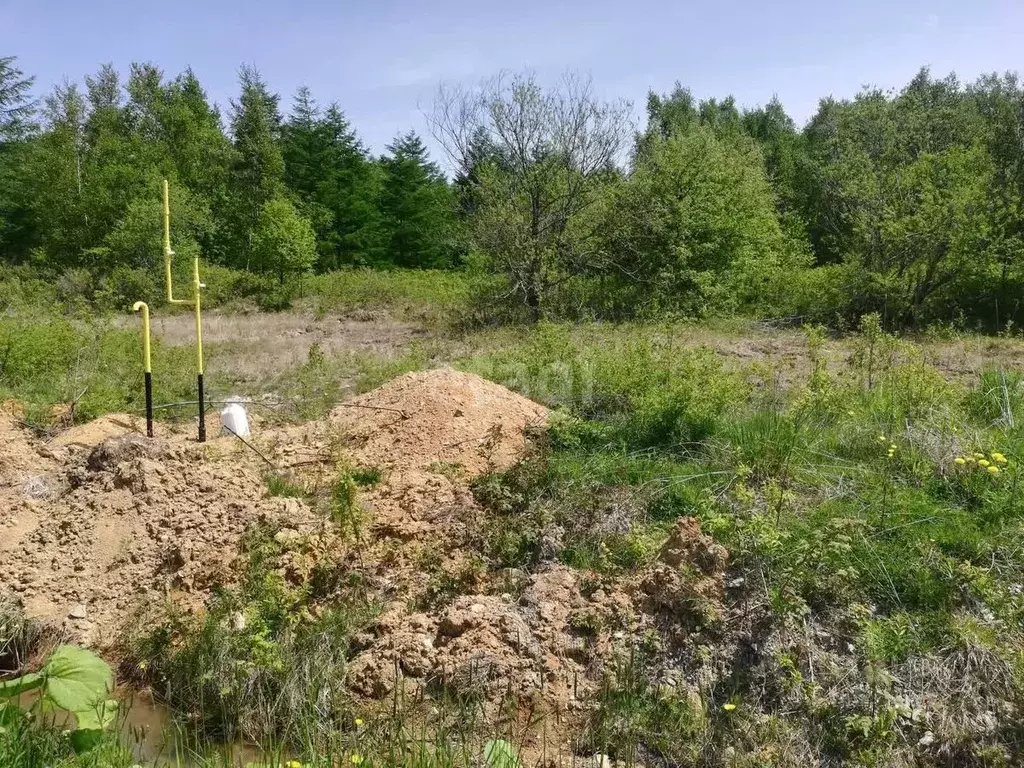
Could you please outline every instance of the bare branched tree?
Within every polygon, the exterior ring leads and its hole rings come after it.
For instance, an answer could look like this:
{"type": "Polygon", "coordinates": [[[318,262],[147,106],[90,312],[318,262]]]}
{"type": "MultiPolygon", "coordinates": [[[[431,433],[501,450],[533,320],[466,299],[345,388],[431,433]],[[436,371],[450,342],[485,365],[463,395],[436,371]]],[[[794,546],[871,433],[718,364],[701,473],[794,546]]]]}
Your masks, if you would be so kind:
{"type": "Polygon", "coordinates": [[[429,119],[433,135],[443,147],[473,199],[469,232],[475,247],[489,258],[492,266],[510,279],[512,293],[528,306],[536,319],[542,316],[547,296],[559,283],[592,268],[596,257],[596,229],[587,218],[608,182],[615,179],[627,143],[632,134],[631,107],[627,102],[602,102],[596,97],[591,79],[567,74],[555,88],[545,90],[532,74],[501,74],[473,89],[441,86],[429,119]]]}

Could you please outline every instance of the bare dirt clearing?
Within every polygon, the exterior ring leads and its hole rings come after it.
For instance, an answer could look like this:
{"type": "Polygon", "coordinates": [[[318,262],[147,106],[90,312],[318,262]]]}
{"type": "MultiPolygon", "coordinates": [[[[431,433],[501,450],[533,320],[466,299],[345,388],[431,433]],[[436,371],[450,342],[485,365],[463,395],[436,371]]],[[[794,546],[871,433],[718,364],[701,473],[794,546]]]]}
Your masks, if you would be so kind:
{"type": "MultiPolygon", "coordinates": [[[[203,315],[203,339],[209,355],[211,372],[227,383],[243,385],[264,381],[307,362],[314,344],[326,356],[334,358],[363,354],[393,357],[415,340],[427,337],[428,331],[422,324],[394,318],[385,311],[364,311],[340,315],[317,316],[310,312],[227,314],[214,311],[203,315]]],[[[187,313],[161,314],[154,315],[151,326],[154,337],[169,345],[179,346],[193,344],[195,331],[193,316],[187,313]]],[[[138,323],[136,318],[124,317],[118,320],[124,327],[138,323]]]]}

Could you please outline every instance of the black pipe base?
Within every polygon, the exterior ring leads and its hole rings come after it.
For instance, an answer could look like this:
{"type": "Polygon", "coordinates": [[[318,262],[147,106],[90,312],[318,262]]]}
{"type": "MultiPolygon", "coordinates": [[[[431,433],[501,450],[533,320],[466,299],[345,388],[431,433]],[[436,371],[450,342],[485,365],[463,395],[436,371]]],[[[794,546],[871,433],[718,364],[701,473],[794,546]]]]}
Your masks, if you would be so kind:
{"type": "Polygon", "coordinates": [[[145,398],[147,437],[154,438],[153,419],[152,379],[152,373],[147,370],[144,374],[145,398]]]}
{"type": "Polygon", "coordinates": [[[198,442],[202,443],[206,441],[205,406],[204,389],[203,374],[197,374],[199,413],[198,438],[198,442]]]}

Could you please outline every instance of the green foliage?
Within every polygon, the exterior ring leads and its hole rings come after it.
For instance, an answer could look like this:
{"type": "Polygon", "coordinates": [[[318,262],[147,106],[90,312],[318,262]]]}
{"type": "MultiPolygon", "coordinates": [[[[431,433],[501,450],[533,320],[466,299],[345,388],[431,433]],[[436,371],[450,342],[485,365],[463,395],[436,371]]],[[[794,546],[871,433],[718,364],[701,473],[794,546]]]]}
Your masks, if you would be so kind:
{"type": "Polygon", "coordinates": [[[454,201],[447,183],[438,166],[429,161],[427,150],[418,136],[411,132],[395,139],[387,148],[389,153],[381,160],[383,172],[380,202],[384,232],[384,248],[380,258],[386,264],[402,267],[417,267],[438,268],[450,265],[453,260],[454,201]]]}
{"type": "Polygon", "coordinates": [[[278,472],[268,472],[263,476],[267,486],[267,492],[269,496],[276,497],[280,497],[301,498],[306,496],[307,492],[305,488],[302,484],[296,482],[289,477],[278,472]]]}
{"type": "Polygon", "coordinates": [[[629,179],[616,190],[615,201],[607,207],[604,247],[613,263],[623,263],[624,290],[642,291],[645,302],[654,298],[662,309],[678,309],[692,316],[760,305],[774,309],[780,305],[784,288],[781,278],[806,265],[797,246],[787,241],[777,217],[772,190],[766,177],[762,157],[754,142],[741,136],[717,137],[711,128],[696,125],[686,132],[676,129],[667,139],[648,139],[629,179]]]}
{"type": "Polygon", "coordinates": [[[530,73],[497,76],[473,90],[441,90],[431,120],[434,135],[440,137],[449,155],[457,159],[460,188],[470,247],[478,253],[484,269],[507,280],[506,300],[525,309],[533,321],[555,313],[558,306],[551,306],[561,284],[577,276],[594,273],[597,238],[593,218],[607,188],[617,177],[616,161],[628,134],[628,106],[621,102],[603,102],[596,97],[591,82],[570,74],[554,87],[546,88],[530,73]]]}
{"type": "Polygon", "coordinates": [[[509,742],[502,739],[492,740],[485,743],[483,751],[484,764],[489,768],[518,768],[522,765],[520,759],[515,749],[509,742]]]}
{"type": "Polygon", "coordinates": [[[68,733],[69,745],[78,753],[90,752],[109,741],[104,731],[114,722],[118,702],[106,699],[113,689],[113,676],[110,667],[92,652],[75,646],[61,645],[55,649],[38,672],[27,673],[8,680],[0,680],[0,755],[7,751],[4,744],[10,738],[28,742],[16,750],[22,754],[8,755],[12,759],[26,759],[26,753],[39,748],[46,740],[33,732],[36,718],[55,709],[62,710],[74,716],[75,728],[68,733]],[[30,704],[19,706],[18,700],[26,694],[34,694],[30,704]]]}
{"type": "Polygon", "coordinates": [[[310,223],[300,215],[292,204],[283,198],[272,198],[265,203],[260,211],[256,227],[252,235],[252,248],[253,264],[258,271],[276,274],[280,283],[284,283],[287,277],[312,271],[316,258],[316,238],[310,223]]]}
{"type": "MultiPolygon", "coordinates": [[[[28,422],[45,428],[50,422],[49,408],[55,404],[74,404],[73,415],[76,420],[87,420],[109,412],[141,409],[143,405],[140,341],[137,329],[115,329],[106,323],[57,317],[47,317],[41,320],[0,318],[0,399],[13,398],[26,402],[28,422]]],[[[190,399],[194,382],[189,371],[190,350],[183,347],[166,347],[154,338],[154,379],[161,397],[171,401],[190,399]]]]}
{"type": "Polygon", "coordinates": [[[545,404],[568,406],[594,422],[574,428],[566,424],[555,432],[556,438],[585,448],[611,443],[628,450],[657,446],[678,451],[686,450],[713,433],[726,408],[745,394],[747,386],[736,376],[723,370],[720,360],[710,349],[679,349],[670,337],[617,335],[601,340],[573,334],[567,326],[540,324],[535,330],[519,336],[518,343],[504,347],[499,354],[478,356],[462,364],[469,370],[503,383],[545,404]]]}

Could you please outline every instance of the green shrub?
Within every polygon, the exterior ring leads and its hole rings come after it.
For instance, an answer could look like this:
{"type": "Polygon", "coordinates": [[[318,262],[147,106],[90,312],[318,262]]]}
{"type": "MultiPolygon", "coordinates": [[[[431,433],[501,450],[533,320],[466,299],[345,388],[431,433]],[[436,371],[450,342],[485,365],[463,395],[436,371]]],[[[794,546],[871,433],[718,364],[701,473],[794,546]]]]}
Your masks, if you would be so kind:
{"type": "MultiPolygon", "coordinates": [[[[138,329],[117,329],[102,321],[89,321],[60,317],[38,319],[0,318],[0,399],[12,398],[26,402],[29,422],[44,427],[49,425],[51,407],[55,404],[74,404],[75,421],[84,421],[109,412],[141,411],[144,405],[140,338],[138,329]]],[[[155,398],[166,401],[194,399],[190,367],[191,351],[184,347],[166,347],[154,338],[153,349],[155,398]]]]}

